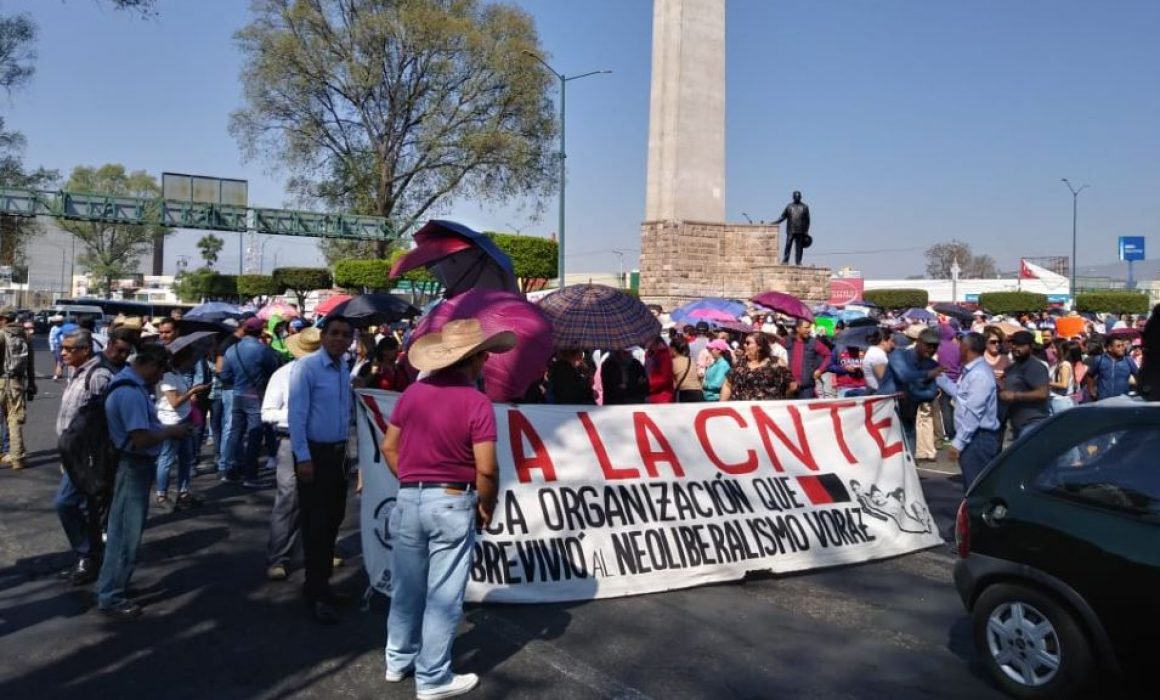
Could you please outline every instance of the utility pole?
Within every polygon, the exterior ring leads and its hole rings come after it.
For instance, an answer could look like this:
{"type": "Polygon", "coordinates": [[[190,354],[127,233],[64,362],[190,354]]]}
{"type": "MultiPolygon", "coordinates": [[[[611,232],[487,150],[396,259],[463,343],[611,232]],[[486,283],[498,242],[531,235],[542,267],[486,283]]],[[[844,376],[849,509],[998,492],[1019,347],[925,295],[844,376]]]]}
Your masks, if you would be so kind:
{"type": "Polygon", "coordinates": [[[558,228],[558,267],[557,272],[560,287],[565,286],[565,236],[566,214],[565,198],[566,182],[566,88],[568,82],[595,75],[612,73],[612,70],[597,70],[573,76],[567,76],[555,70],[539,56],[531,51],[526,50],[522,52],[540,63],[554,76],[558,79],[560,86],[559,115],[560,126],[559,159],[558,228]]]}
{"type": "Polygon", "coordinates": [[[1080,192],[1089,187],[1089,185],[1085,184],[1077,189],[1073,187],[1068,178],[1060,178],[1066,184],[1073,197],[1073,210],[1072,247],[1070,290],[1071,302],[1074,308],[1076,296],[1077,244],[1077,208],[1078,196],[1080,192]]]}

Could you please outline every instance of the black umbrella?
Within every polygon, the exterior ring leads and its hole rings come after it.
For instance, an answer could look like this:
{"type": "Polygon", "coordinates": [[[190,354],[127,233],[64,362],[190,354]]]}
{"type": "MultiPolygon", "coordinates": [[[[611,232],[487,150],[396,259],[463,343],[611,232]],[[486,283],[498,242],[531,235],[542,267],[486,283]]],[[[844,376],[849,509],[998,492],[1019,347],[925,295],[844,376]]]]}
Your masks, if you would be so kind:
{"type": "Polygon", "coordinates": [[[862,327],[876,327],[880,324],[878,320],[870,317],[863,317],[859,318],[856,318],[846,322],[846,327],[852,329],[862,327]]]}
{"type": "Polygon", "coordinates": [[[345,317],[360,327],[393,323],[403,319],[419,315],[420,311],[399,297],[386,293],[369,293],[355,296],[333,308],[328,315],[345,317]]]}
{"type": "Polygon", "coordinates": [[[186,336],[201,332],[220,333],[222,334],[234,332],[232,329],[220,323],[197,318],[184,317],[176,322],[177,329],[180,336],[186,336]]]}
{"type": "Polygon", "coordinates": [[[879,330],[877,326],[860,325],[851,327],[835,336],[834,341],[835,346],[866,348],[870,346],[868,338],[871,334],[879,330]]]}
{"type": "Polygon", "coordinates": [[[937,313],[945,315],[955,319],[963,323],[972,323],[974,319],[973,312],[954,304],[936,304],[931,308],[937,313]]]}

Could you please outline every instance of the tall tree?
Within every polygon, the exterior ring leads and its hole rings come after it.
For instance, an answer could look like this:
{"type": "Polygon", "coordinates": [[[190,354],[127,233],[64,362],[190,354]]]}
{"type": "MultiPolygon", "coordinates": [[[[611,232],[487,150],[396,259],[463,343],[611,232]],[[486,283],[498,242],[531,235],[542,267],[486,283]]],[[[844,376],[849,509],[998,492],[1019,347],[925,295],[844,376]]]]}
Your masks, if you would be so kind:
{"type": "Polygon", "coordinates": [[[924,254],[926,259],[926,277],[933,279],[950,279],[952,266],[956,260],[961,268],[960,277],[970,279],[994,278],[998,276],[998,268],[994,258],[985,254],[975,255],[969,244],[956,240],[945,243],[939,243],[928,248],[924,254]]]}
{"type": "MultiPolygon", "coordinates": [[[[36,26],[26,14],[0,16],[0,88],[10,94],[28,84],[34,73],[36,26]]],[[[23,189],[36,189],[49,187],[59,179],[59,172],[42,168],[27,170],[23,161],[23,153],[26,143],[24,136],[19,132],[6,130],[4,118],[0,116],[0,187],[23,189]]],[[[25,254],[28,240],[42,230],[35,219],[30,217],[0,216],[0,266],[21,266],[25,264],[25,254]]]]}
{"type": "Polygon", "coordinates": [[[34,63],[36,58],[35,45],[37,33],[37,26],[27,14],[18,14],[0,17],[0,86],[9,93],[25,85],[30,81],[35,70],[34,63]]]}
{"type": "MultiPolygon", "coordinates": [[[[115,223],[59,220],[58,225],[73,234],[84,245],[84,253],[78,257],[78,263],[96,280],[102,293],[107,297],[111,294],[113,281],[137,271],[140,257],[149,251],[157,238],[167,235],[168,229],[159,225],[135,225],[115,223]]],[[[121,164],[107,164],[98,168],[79,166],[74,168],[65,186],[67,190],[79,192],[95,192],[146,198],[159,198],[160,187],[152,176],[143,171],[127,172],[121,164]]]]}
{"type": "MultiPolygon", "coordinates": [[[[248,157],[266,157],[289,169],[289,189],[305,203],[339,211],[387,217],[395,231],[408,231],[431,210],[448,207],[456,197],[500,201],[531,196],[535,200],[554,190],[556,166],[554,151],[555,123],[548,93],[553,81],[531,55],[541,53],[532,18],[520,8],[475,0],[253,0],[254,19],[236,35],[246,62],[241,72],[245,105],[231,116],[231,129],[248,157]]],[[[390,247],[386,242],[376,245],[376,255],[385,258],[390,247]]]]}
{"type": "Polygon", "coordinates": [[[196,244],[207,267],[211,268],[217,263],[220,253],[224,246],[224,240],[213,234],[207,234],[198,240],[196,244]]]}

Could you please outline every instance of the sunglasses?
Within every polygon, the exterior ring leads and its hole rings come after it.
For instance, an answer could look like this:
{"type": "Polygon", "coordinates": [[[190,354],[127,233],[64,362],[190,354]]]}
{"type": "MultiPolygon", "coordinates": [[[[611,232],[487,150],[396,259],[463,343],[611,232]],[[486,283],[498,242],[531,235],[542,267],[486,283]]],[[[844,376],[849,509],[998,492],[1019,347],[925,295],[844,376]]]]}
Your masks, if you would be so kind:
{"type": "Polygon", "coordinates": [[[62,352],[71,351],[79,349],[78,346],[68,345],[63,345],[59,348],[62,352]]]}
{"type": "Polygon", "coordinates": [[[999,345],[999,341],[996,339],[991,339],[987,341],[988,346],[989,345],[999,345]]]}

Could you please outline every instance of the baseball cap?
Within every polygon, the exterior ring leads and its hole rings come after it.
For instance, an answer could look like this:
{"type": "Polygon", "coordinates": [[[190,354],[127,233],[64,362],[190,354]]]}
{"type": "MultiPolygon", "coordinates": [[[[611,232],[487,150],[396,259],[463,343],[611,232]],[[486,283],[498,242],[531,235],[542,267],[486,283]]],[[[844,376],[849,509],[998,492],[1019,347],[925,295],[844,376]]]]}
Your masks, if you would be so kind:
{"type": "Polygon", "coordinates": [[[9,306],[0,307],[0,318],[4,318],[10,320],[15,318],[16,314],[16,308],[9,306]]]}
{"type": "Polygon", "coordinates": [[[939,333],[935,330],[931,328],[925,328],[918,335],[918,340],[924,344],[933,345],[938,345],[940,342],[939,333]]]}
{"type": "Polygon", "coordinates": [[[255,317],[251,317],[244,322],[243,326],[243,330],[248,333],[258,332],[259,333],[264,329],[265,323],[259,318],[255,317]]]}
{"type": "Polygon", "coordinates": [[[1028,331],[1018,331],[1010,336],[1009,339],[1010,344],[1014,345],[1025,346],[1034,345],[1035,341],[1034,335],[1028,331]]]}
{"type": "Polygon", "coordinates": [[[705,333],[709,331],[709,323],[702,321],[696,324],[695,328],[697,332],[701,333],[705,333]]]}

